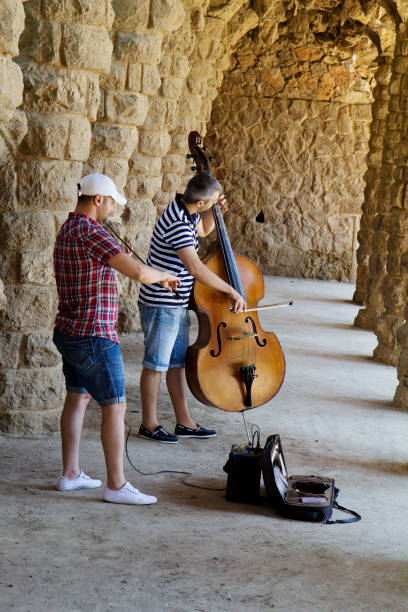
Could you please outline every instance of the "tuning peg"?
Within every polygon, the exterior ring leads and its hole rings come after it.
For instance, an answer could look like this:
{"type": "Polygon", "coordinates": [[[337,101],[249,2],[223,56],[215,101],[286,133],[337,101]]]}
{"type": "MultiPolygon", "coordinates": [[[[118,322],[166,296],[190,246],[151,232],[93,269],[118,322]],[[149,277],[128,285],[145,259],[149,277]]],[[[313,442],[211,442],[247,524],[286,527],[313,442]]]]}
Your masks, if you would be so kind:
{"type": "Polygon", "coordinates": [[[194,157],[190,154],[187,154],[186,157],[187,159],[191,159],[194,157]]]}
{"type": "Polygon", "coordinates": [[[191,169],[193,171],[197,171],[198,170],[197,166],[192,166],[191,169]]]}

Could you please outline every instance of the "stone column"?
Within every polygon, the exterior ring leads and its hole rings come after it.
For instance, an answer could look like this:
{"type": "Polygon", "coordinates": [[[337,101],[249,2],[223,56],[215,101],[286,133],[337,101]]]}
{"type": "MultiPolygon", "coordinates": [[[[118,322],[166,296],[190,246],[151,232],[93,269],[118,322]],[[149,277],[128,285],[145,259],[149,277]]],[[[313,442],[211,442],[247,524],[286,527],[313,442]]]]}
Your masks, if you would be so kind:
{"type": "Polygon", "coordinates": [[[372,106],[372,119],[369,144],[369,152],[367,156],[367,169],[365,176],[364,202],[362,208],[362,214],[358,236],[359,246],[357,252],[357,269],[356,290],[353,297],[355,303],[367,305],[360,310],[355,320],[355,326],[367,329],[373,329],[373,318],[383,310],[383,305],[377,292],[385,273],[385,262],[387,253],[386,242],[387,237],[379,230],[378,223],[381,215],[384,211],[384,200],[380,196],[383,182],[387,182],[389,167],[383,160],[384,137],[386,130],[386,121],[390,96],[389,92],[392,58],[388,57],[379,57],[380,65],[375,75],[374,102],[372,106]]]}
{"type": "Polygon", "coordinates": [[[378,195],[379,202],[374,223],[374,228],[376,233],[375,242],[370,260],[372,278],[370,287],[368,309],[378,341],[378,345],[374,351],[374,359],[392,365],[397,365],[400,349],[397,338],[397,331],[405,319],[406,290],[405,289],[407,275],[400,258],[408,251],[407,239],[408,233],[408,198],[407,187],[408,177],[406,163],[408,152],[406,133],[408,122],[408,107],[407,103],[408,83],[406,74],[408,67],[408,33],[406,23],[399,27],[395,48],[395,52],[389,89],[390,96],[389,111],[386,121],[383,158],[378,195]]]}
{"type": "Polygon", "coordinates": [[[6,336],[8,358],[0,373],[0,425],[3,430],[33,433],[56,429],[64,392],[59,357],[51,338],[56,309],[56,293],[52,262],[52,254],[56,233],[70,210],[75,207],[77,182],[82,172],[82,162],[88,159],[91,137],[91,122],[95,120],[99,101],[99,74],[110,70],[112,47],[108,32],[114,17],[110,0],[90,0],[86,2],[50,0],[32,0],[26,4],[26,26],[21,42],[21,51],[18,61],[24,76],[24,96],[23,107],[28,117],[28,132],[19,149],[15,166],[14,183],[0,217],[0,231],[5,238],[1,248],[7,263],[6,292],[8,303],[0,318],[1,330],[6,336]]]}

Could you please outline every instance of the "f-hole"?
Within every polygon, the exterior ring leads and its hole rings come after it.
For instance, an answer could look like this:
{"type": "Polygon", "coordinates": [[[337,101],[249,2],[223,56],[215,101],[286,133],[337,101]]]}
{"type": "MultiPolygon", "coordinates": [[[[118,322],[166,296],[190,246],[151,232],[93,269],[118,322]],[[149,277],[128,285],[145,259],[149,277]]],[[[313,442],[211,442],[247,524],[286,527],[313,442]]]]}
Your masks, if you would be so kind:
{"type": "Polygon", "coordinates": [[[228,325],[224,322],[220,322],[217,327],[217,333],[218,349],[218,353],[214,353],[216,352],[213,350],[210,351],[210,355],[213,357],[217,357],[220,355],[222,346],[221,345],[220,329],[221,327],[225,327],[228,325]]]}

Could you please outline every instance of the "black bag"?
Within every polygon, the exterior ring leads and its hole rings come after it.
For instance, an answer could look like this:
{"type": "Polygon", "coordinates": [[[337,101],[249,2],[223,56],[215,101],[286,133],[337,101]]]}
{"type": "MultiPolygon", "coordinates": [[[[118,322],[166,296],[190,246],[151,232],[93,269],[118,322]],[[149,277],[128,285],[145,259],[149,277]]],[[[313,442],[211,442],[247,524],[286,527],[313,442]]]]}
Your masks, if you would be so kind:
{"type": "Polygon", "coordinates": [[[233,445],[230,452],[229,457],[223,468],[228,475],[227,480],[226,500],[231,501],[250,503],[257,503],[261,502],[260,489],[261,472],[263,460],[263,449],[258,446],[248,445],[233,445]]]}
{"type": "Polygon", "coordinates": [[[288,476],[279,434],[275,434],[268,437],[263,451],[262,462],[262,468],[263,478],[268,499],[285,517],[300,520],[329,523],[330,524],[355,522],[361,519],[360,515],[339,505],[336,501],[339,491],[335,486],[334,479],[326,477],[298,475],[288,476]],[[353,515],[353,518],[330,520],[334,507],[353,515]]]}

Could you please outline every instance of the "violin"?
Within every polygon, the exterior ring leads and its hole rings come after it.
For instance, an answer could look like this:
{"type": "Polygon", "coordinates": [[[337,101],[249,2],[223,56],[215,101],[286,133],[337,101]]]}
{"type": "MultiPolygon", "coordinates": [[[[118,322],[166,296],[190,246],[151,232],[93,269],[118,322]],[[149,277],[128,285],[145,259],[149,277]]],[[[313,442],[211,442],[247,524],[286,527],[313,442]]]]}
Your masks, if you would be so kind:
{"type": "MultiPolygon", "coordinates": [[[[258,318],[258,310],[292,304],[291,302],[258,307],[258,301],[264,297],[264,280],[256,264],[248,258],[233,252],[223,218],[220,205],[216,203],[212,208],[218,240],[217,248],[211,250],[203,261],[213,272],[234,287],[247,302],[247,311],[234,313],[226,294],[208,287],[195,280],[189,307],[196,313],[199,327],[197,339],[186,351],[186,378],[190,391],[202,403],[232,412],[239,412],[265,404],[278,393],[285,377],[285,357],[275,333],[263,331],[258,318]]],[[[201,135],[197,132],[191,132],[188,139],[190,154],[186,157],[194,159],[195,166],[191,169],[211,174],[209,161],[201,145],[201,135]]]]}

